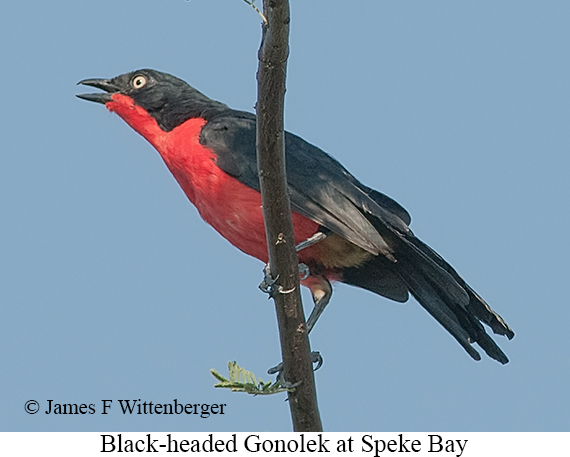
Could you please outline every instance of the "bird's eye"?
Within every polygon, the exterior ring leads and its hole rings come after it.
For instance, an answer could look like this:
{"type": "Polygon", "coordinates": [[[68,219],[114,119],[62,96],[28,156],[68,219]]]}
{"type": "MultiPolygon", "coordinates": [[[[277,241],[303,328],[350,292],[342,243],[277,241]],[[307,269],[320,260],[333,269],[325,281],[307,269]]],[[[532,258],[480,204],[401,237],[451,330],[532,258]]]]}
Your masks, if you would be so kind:
{"type": "Polygon", "coordinates": [[[131,84],[134,89],[139,89],[145,86],[147,82],[147,80],[145,76],[141,75],[137,75],[132,79],[131,84]]]}

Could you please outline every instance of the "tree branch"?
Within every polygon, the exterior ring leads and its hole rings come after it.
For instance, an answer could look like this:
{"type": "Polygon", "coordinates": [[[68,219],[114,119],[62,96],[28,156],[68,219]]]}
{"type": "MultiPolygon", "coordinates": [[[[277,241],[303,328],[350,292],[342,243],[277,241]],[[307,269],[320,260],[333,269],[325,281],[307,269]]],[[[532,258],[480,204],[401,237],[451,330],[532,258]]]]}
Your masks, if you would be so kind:
{"type": "Polygon", "coordinates": [[[268,248],[270,270],[283,290],[292,292],[274,294],[284,367],[282,375],[287,382],[299,385],[288,395],[294,431],[323,431],[319,414],[308,337],[300,294],[298,265],[285,170],[284,119],[284,101],[287,59],[289,51],[289,0],[263,0],[264,17],[268,20],[263,25],[262,43],[259,52],[257,118],[257,157],[268,248]]]}

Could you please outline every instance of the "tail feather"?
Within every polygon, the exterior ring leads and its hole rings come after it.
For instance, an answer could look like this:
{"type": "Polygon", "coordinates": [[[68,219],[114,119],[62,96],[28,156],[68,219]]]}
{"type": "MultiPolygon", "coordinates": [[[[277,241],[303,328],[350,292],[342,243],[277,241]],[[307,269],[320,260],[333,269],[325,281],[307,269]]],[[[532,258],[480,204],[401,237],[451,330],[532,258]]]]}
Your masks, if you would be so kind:
{"type": "Polygon", "coordinates": [[[514,332],[499,314],[494,311],[469,285],[465,284],[465,288],[472,297],[469,306],[469,308],[473,313],[477,317],[491,328],[495,334],[505,335],[510,340],[515,336],[514,332]]]}
{"type": "Polygon", "coordinates": [[[469,297],[469,303],[467,308],[475,316],[490,327],[494,333],[506,336],[511,340],[514,336],[514,332],[499,314],[494,311],[463,279],[452,266],[447,263],[439,254],[419,239],[412,235],[408,240],[434,262],[444,269],[454,278],[455,282],[461,286],[467,293],[469,297]]]}
{"type": "MultiPolygon", "coordinates": [[[[396,259],[391,265],[417,300],[459,343],[474,359],[480,360],[480,354],[473,348],[472,343],[476,343],[492,358],[504,364],[508,362],[508,358],[484,329],[482,322],[486,324],[497,334],[506,335],[510,340],[515,334],[501,316],[492,310],[489,306],[459,275],[439,254],[413,235],[411,231],[404,233],[391,229],[382,224],[376,223],[375,226],[391,248],[396,259]]],[[[380,261],[379,257],[372,261],[380,261]]]]}
{"type": "Polygon", "coordinates": [[[469,354],[474,360],[480,360],[482,356],[472,347],[470,335],[460,322],[457,316],[449,306],[441,299],[440,294],[426,278],[424,274],[409,262],[398,259],[398,272],[416,299],[459,343],[469,354]]]}
{"type": "Polygon", "coordinates": [[[502,334],[512,338],[514,333],[501,317],[496,313],[476,294],[447,262],[427,245],[410,233],[403,236],[399,245],[397,268],[402,278],[408,285],[412,293],[421,305],[431,314],[453,335],[472,357],[479,360],[481,356],[472,348],[471,343],[476,343],[492,358],[503,364],[508,363],[508,358],[484,329],[480,321],[489,325],[495,333],[502,334]],[[449,294],[441,293],[449,288],[450,284],[459,286],[463,289],[468,297],[467,305],[449,298],[449,294]],[[430,267],[436,265],[448,273],[447,281],[442,283],[442,276],[429,275],[430,267]],[[463,332],[458,332],[455,326],[448,325],[449,316],[454,316],[453,322],[461,328],[463,332]]]}
{"type": "Polygon", "coordinates": [[[453,301],[446,300],[440,292],[441,284],[434,284],[433,278],[427,276],[417,267],[418,259],[412,262],[404,257],[397,262],[398,272],[416,299],[461,345],[475,360],[480,360],[480,354],[473,348],[472,343],[476,343],[492,358],[503,364],[508,363],[508,358],[485,331],[477,316],[470,312],[470,305],[466,308],[453,301]]]}

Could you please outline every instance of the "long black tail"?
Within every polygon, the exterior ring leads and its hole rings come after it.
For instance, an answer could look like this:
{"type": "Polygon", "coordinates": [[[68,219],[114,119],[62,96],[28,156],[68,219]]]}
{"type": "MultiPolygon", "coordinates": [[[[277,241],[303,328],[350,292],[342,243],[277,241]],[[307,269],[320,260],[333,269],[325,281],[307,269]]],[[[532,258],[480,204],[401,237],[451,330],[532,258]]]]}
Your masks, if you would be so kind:
{"type": "Polygon", "coordinates": [[[461,345],[475,360],[480,360],[480,355],[471,343],[476,343],[492,358],[504,364],[508,362],[508,358],[487,333],[482,323],[486,324],[497,334],[504,335],[511,339],[515,334],[501,317],[475,292],[471,288],[447,262],[433,250],[410,232],[406,234],[396,234],[387,230],[382,230],[382,235],[393,249],[397,260],[395,263],[381,256],[373,258],[362,266],[345,271],[343,282],[367,289],[398,301],[405,301],[406,296],[402,294],[402,289],[408,289],[416,299],[461,345]]]}

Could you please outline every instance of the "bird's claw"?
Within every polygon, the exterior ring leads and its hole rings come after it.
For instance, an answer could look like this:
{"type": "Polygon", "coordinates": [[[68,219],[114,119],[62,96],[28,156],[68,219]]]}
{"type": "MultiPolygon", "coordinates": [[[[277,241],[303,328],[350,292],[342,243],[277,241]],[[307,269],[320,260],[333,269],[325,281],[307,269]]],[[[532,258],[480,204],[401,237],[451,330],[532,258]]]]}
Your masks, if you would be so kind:
{"type": "Polygon", "coordinates": [[[305,264],[303,263],[299,263],[298,266],[300,278],[300,281],[302,281],[306,279],[310,276],[310,271],[309,267],[305,264]]]}
{"type": "Polygon", "coordinates": [[[259,285],[259,289],[269,295],[269,298],[273,298],[277,293],[285,294],[290,293],[295,289],[287,290],[283,290],[283,286],[276,284],[279,277],[279,275],[273,279],[270,269],[269,264],[266,264],[264,268],[264,277],[263,281],[259,285]]]}
{"type": "Polygon", "coordinates": [[[283,369],[283,361],[276,366],[269,369],[268,369],[267,373],[271,375],[276,374],[281,374],[283,369]]]}
{"type": "Polygon", "coordinates": [[[316,365],[313,371],[316,371],[322,367],[324,361],[319,351],[312,351],[311,354],[311,362],[316,365]]]}
{"type": "MultiPolygon", "coordinates": [[[[282,378],[283,368],[283,361],[276,366],[269,369],[267,372],[269,375],[278,374],[277,380],[281,381],[281,385],[285,386],[286,381],[282,378]]],[[[323,358],[319,351],[311,351],[311,362],[316,365],[313,371],[316,371],[322,367],[323,363],[323,358]]],[[[291,385],[288,387],[295,387],[295,385],[291,385]]]]}
{"type": "MultiPolygon", "coordinates": [[[[284,290],[283,286],[276,283],[279,278],[278,274],[274,279],[270,269],[269,264],[266,264],[263,271],[264,273],[264,278],[262,282],[258,286],[260,290],[269,295],[269,298],[273,298],[277,294],[288,294],[293,292],[295,288],[284,290]]],[[[307,279],[310,275],[310,271],[307,265],[300,263],[299,266],[300,281],[307,279]]]]}

